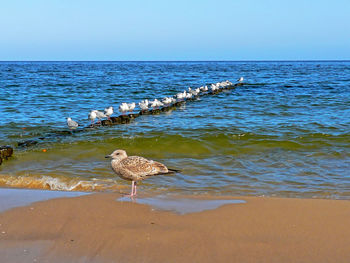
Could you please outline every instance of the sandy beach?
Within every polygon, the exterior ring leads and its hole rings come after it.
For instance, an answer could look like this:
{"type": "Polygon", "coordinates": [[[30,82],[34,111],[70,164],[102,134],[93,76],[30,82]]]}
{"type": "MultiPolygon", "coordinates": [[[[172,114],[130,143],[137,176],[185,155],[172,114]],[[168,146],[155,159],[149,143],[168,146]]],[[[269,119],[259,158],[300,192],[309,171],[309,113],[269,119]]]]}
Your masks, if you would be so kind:
{"type": "MultiPolygon", "coordinates": [[[[181,215],[173,212],[158,210],[143,204],[117,201],[119,194],[99,193],[76,197],[60,198],[34,203],[27,206],[10,209],[0,214],[0,246],[1,262],[173,262],[336,262],[349,262],[350,258],[350,202],[339,200],[302,199],[251,197],[229,198],[246,201],[244,203],[228,204],[215,209],[181,215]]],[[[196,197],[196,199],[205,199],[206,197],[196,197]]]]}

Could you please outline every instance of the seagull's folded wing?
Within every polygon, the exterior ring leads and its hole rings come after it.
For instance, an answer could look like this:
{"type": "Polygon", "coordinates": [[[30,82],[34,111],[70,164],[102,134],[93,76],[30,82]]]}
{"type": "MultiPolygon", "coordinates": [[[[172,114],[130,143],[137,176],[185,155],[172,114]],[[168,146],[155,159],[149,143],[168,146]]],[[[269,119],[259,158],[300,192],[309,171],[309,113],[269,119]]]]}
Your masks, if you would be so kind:
{"type": "Polygon", "coordinates": [[[131,156],[121,161],[120,164],[122,168],[127,170],[135,176],[140,177],[150,176],[168,172],[168,170],[165,165],[161,164],[161,163],[148,160],[142,157],[136,156],[131,156]]]}

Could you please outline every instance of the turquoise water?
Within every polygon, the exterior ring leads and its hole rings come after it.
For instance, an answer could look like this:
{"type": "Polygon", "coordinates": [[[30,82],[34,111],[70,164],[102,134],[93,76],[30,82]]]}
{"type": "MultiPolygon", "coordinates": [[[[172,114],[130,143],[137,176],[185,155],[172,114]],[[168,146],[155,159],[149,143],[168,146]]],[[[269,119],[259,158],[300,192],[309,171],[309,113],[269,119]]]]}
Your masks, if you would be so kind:
{"type": "Polygon", "coordinates": [[[0,166],[0,186],[13,187],[96,191],[129,190],[129,183],[114,176],[104,156],[118,148],[125,149],[129,155],[139,155],[162,162],[173,168],[180,168],[182,172],[174,176],[162,176],[150,178],[140,184],[140,190],[158,193],[175,192],[183,194],[246,195],[268,195],[300,197],[350,198],[350,62],[0,62],[0,145],[8,144],[15,147],[15,157],[0,166]],[[89,125],[87,115],[92,108],[101,110],[111,105],[117,108],[121,102],[135,102],[172,95],[185,89],[225,80],[235,82],[241,76],[245,77],[244,85],[212,96],[203,96],[199,100],[188,102],[175,110],[157,115],[141,116],[128,124],[88,129],[70,134],[61,133],[67,131],[65,118],[69,116],[78,121],[82,127],[89,125]],[[27,147],[17,147],[18,143],[33,139],[37,144],[27,147]]]}

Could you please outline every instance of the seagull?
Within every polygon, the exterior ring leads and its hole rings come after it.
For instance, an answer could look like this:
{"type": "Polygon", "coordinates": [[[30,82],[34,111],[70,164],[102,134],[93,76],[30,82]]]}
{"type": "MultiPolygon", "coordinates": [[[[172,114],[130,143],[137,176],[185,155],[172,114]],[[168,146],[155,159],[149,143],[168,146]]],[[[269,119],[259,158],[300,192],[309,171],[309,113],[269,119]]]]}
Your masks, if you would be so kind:
{"type": "Polygon", "coordinates": [[[184,93],[181,92],[176,94],[176,96],[179,101],[183,100],[186,96],[186,91],[182,92],[184,93]]]}
{"type": "Polygon", "coordinates": [[[134,103],[129,103],[128,106],[129,110],[128,108],[129,112],[133,112],[133,111],[136,106],[137,105],[133,102],[134,103]]]}
{"type": "Polygon", "coordinates": [[[67,119],[67,124],[70,129],[75,129],[79,126],[77,122],[73,120],[69,117],[67,119]]]}
{"type": "Polygon", "coordinates": [[[187,93],[186,95],[186,99],[191,99],[193,95],[191,94],[193,93],[187,93]]]}
{"type": "Polygon", "coordinates": [[[173,169],[168,169],[164,164],[138,156],[128,156],[125,150],[118,149],[109,155],[105,156],[107,158],[111,158],[111,165],[114,172],[122,179],[132,181],[132,186],[130,196],[131,198],[137,194],[137,182],[151,176],[166,174],[172,174],[181,171],[173,169]]]}
{"type": "Polygon", "coordinates": [[[106,107],[104,111],[105,117],[106,115],[109,120],[110,118],[110,117],[114,112],[114,110],[112,106],[111,106],[107,108],[106,107]]]}
{"type": "Polygon", "coordinates": [[[164,105],[163,103],[156,99],[155,100],[150,102],[151,103],[151,107],[155,109],[164,105]]]}
{"type": "Polygon", "coordinates": [[[107,117],[103,112],[96,110],[95,111],[96,115],[99,120],[98,122],[100,123],[102,118],[106,118],[107,117]]]}
{"type": "Polygon", "coordinates": [[[237,81],[242,83],[244,79],[243,77],[240,77],[237,81]]]}
{"type": "Polygon", "coordinates": [[[212,92],[216,91],[218,88],[219,87],[215,84],[211,84],[210,89],[211,87],[212,92]]]}
{"type": "Polygon", "coordinates": [[[157,101],[158,107],[164,106],[164,103],[160,102],[162,101],[157,101]]]}
{"type": "Polygon", "coordinates": [[[199,88],[197,89],[191,90],[190,94],[194,95],[192,96],[197,96],[199,94],[200,90],[199,88]]]}
{"type": "Polygon", "coordinates": [[[138,104],[142,111],[147,111],[148,109],[149,102],[146,98],[146,100],[143,100],[140,102],[138,104]]]}
{"type": "Polygon", "coordinates": [[[93,124],[97,116],[96,111],[97,110],[93,110],[89,113],[88,118],[91,120],[91,124],[93,124]]]}
{"type": "Polygon", "coordinates": [[[231,85],[233,85],[231,84],[233,83],[228,80],[224,81],[223,80],[220,84],[221,87],[225,88],[231,85]]]}
{"type": "Polygon", "coordinates": [[[225,88],[226,84],[227,83],[223,81],[216,84],[220,85],[218,86],[221,87],[225,88]]]}
{"type": "Polygon", "coordinates": [[[172,99],[171,97],[165,97],[162,101],[164,105],[168,106],[169,105],[171,104],[173,100],[172,99]]]}
{"type": "Polygon", "coordinates": [[[123,114],[125,114],[129,109],[128,104],[126,103],[122,103],[119,107],[119,111],[123,114]]]}
{"type": "Polygon", "coordinates": [[[208,91],[208,87],[206,86],[202,86],[201,88],[200,86],[200,91],[203,92],[204,92],[208,91]]]}

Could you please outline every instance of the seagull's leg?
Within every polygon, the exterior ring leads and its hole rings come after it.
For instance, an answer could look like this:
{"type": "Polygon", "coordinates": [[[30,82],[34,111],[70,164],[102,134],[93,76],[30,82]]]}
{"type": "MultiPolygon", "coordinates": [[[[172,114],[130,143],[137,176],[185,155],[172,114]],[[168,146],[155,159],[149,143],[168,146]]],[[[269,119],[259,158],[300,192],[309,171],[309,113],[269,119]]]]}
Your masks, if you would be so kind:
{"type": "Polygon", "coordinates": [[[134,187],[134,194],[136,197],[137,191],[137,183],[135,180],[134,187]]]}
{"type": "Polygon", "coordinates": [[[134,194],[134,186],[135,182],[133,180],[132,183],[132,187],[130,195],[131,198],[134,194]]]}

